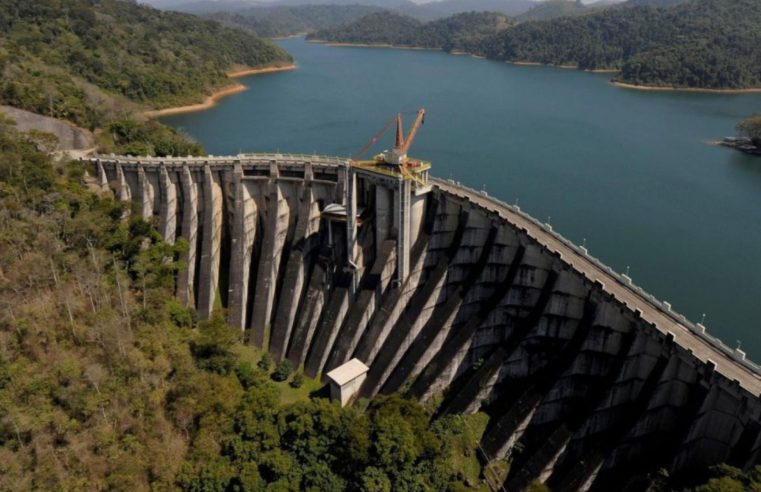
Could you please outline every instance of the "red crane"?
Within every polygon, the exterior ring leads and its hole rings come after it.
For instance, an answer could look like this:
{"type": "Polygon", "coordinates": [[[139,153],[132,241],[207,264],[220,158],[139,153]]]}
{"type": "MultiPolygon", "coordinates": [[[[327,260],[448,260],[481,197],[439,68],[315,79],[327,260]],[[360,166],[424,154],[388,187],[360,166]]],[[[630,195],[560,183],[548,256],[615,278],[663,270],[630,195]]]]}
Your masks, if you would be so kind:
{"type": "Polygon", "coordinates": [[[396,133],[395,144],[393,148],[382,152],[375,158],[382,163],[396,165],[403,167],[407,165],[408,158],[407,153],[415,138],[420,127],[424,122],[424,118],[426,113],[425,109],[422,108],[417,111],[417,115],[407,136],[405,138],[403,130],[402,113],[398,113],[395,117],[389,120],[380,131],[373,136],[352,158],[354,161],[379,140],[396,120],[396,133]]]}

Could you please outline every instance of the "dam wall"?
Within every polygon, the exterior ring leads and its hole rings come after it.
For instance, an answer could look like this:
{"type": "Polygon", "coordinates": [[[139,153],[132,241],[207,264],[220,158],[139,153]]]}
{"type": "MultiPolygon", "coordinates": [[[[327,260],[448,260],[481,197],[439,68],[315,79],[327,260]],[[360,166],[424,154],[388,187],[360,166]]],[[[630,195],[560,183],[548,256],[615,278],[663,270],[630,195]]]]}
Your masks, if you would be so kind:
{"type": "Polygon", "coordinates": [[[564,238],[515,207],[451,181],[431,179],[427,187],[396,188],[353,171],[346,158],[280,154],[244,154],[229,157],[159,158],[103,156],[91,160],[102,190],[132,204],[131,213],[153,222],[166,241],[187,240],[186,268],[177,278],[177,298],[205,318],[220,308],[245,341],[270,351],[276,359],[288,358],[316,378],[356,356],[370,368],[359,394],[363,399],[397,391],[436,407],[437,416],[485,411],[490,418],[478,452],[484,464],[508,458],[513,462],[503,485],[506,490],[520,490],[536,479],[556,490],[618,490],[662,469],[686,476],[706,466],[726,462],[739,467],[755,466],[761,449],[761,370],[738,349],[730,349],[671,309],[564,238]],[[325,212],[331,204],[349,210],[343,218],[325,212]]]}

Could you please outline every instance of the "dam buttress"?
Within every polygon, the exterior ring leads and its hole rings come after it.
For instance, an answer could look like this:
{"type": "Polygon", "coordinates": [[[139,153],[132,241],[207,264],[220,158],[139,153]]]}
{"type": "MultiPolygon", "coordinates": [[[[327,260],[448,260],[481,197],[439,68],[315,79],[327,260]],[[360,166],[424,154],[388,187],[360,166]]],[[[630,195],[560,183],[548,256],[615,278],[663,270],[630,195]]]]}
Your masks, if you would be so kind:
{"type": "Polygon", "coordinates": [[[91,159],[99,188],[133,204],[132,212],[154,223],[166,242],[186,238],[189,246],[182,259],[188,266],[177,278],[177,298],[207,319],[219,304],[244,341],[270,351],[276,360],[287,358],[315,378],[356,357],[370,368],[359,394],[366,398],[397,391],[424,402],[439,401],[438,414],[486,411],[490,419],[479,449],[484,463],[510,456],[513,464],[503,487],[518,491],[537,478],[555,490],[617,490],[663,468],[675,476],[723,462],[743,468],[757,465],[761,448],[761,370],[738,349],[731,349],[632,283],[517,207],[449,181],[425,177],[423,184],[403,183],[361,171],[341,157],[280,154],[245,154],[225,157],[152,158],[104,156],[91,159]]]}

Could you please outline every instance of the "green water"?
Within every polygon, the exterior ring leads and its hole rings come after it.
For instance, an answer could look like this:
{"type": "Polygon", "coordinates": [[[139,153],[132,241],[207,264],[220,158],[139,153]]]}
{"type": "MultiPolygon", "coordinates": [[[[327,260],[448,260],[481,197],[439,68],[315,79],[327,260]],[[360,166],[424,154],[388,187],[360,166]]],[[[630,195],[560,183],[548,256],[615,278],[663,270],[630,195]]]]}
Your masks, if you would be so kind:
{"type": "Polygon", "coordinates": [[[738,338],[753,359],[761,358],[761,159],[705,144],[709,140],[732,134],[736,121],[761,108],[761,94],[733,95],[630,91],[610,86],[607,75],[541,67],[522,67],[435,52],[325,47],[294,39],[280,43],[295,56],[300,69],[242,79],[250,90],[226,99],[209,111],[164,119],[200,140],[210,153],[220,155],[248,151],[312,152],[349,155],[358,149],[396,112],[426,107],[429,113],[410,154],[433,161],[435,175],[457,180],[510,202],[519,201],[520,207],[543,221],[549,219],[554,228],[579,244],[585,241],[591,253],[622,273],[629,267],[634,281],[693,320],[700,321],[704,312],[709,332],[735,347],[738,338]]]}

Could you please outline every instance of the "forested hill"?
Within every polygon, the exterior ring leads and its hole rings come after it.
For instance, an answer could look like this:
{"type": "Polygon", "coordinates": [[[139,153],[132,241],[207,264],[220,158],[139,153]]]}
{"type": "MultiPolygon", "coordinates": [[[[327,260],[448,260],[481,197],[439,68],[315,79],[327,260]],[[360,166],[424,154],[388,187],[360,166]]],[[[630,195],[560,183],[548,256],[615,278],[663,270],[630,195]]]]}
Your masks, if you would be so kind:
{"type": "Polygon", "coordinates": [[[332,5],[306,5],[292,6],[282,5],[253,7],[231,12],[227,11],[208,14],[206,17],[234,26],[249,29],[259,36],[268,37],[279,37],[311,32],[322,29],[334,28],[357,20],[371,13],[381,11],[381,8],[367,5],[332,5]]]}
{"type": "MultiPolygon", "coordinates": [[[[498,60],[534,62],[553,65],[570,65],[585,69],[611,69],[620,70],[617,80],[638,85],[694,88],[735,89],[761,86],[761,11],[757,0],[693,0],[670,8],[642,7],[616,7],[589,14],[543,21],[522,22],[485,37],[481,34],[479,42],[468,44],[468,52],[498,60]]],[[[375,43],[384,20],[376,16],[371,23],[364,19],[339,29],[318,32],[313,37],[334,42],[375,43]]],[[[412,34],[408,28],[399,29],[399,38],[385,34],[383,43],[406,45],[412,34]]],[[[451,39],[453,31],[446,31],[447,23],[439,23],[437,39],[451,39]]],[[[467,37],[469,26],[458,31],[456,36],[467,37]]],[[[452,49],[452,44],[441,43],[438,48],[452,49]]],[[[428,31],[430,23],[418,29],[428,31]]]]}
{"type": "Polygon", "coordinates": [[[740,88],[761,86],[761,11],[757,0],[694,0],[687,3],[669,8],[640,7],[611,9],[596,14],[555,20],[542,23],[523,23],[495,38],[485,55],[502,60],[525,60],[558,65],[576,65],[583,69],[621,69],[620,80],[640,85],[703,88],[740,88]]]}
{"type": "Polygon", "coordinates": [[[308,36],[307,39],[324,41],[369,44],[384,44],[397,46],[466,51],[471,52],[486,49],[482,44],[484,40],[509,27],[512,22],[508,17],[498,13],[476,12],[459,14],[432,22],[424,23],[409,17],[389,12],[380,12],[371,14],[351,24],[334,29],[318,31],[308,36]]]}
{"type": "Polygon", "coordinates": [[[135,107],[166,107],[201,101],[213,89],[230,83],[224,72],[236,65],[257,66],[291,63],[291,57],[282,49],[247,32],[185,14],[161,11],[132,2],[115,0],[36,0],[32,1],[0,0],[0,102],[46,115],[65,119],[89,128],[101,126],[110,118],[133,111],[135,107]]]}

